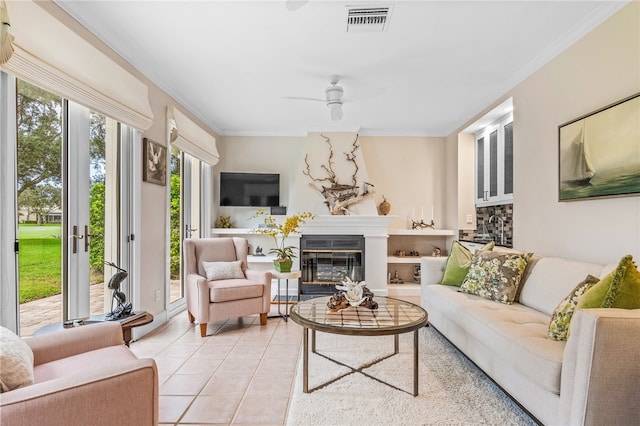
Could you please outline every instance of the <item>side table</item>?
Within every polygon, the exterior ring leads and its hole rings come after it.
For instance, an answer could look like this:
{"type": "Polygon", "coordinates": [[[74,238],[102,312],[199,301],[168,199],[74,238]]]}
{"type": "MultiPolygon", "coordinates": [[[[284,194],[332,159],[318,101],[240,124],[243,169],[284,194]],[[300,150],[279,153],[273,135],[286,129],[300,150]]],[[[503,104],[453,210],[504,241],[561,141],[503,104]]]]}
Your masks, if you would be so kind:
{"type": "Polygon", "coordinates": [[[289,315],[288,303],[289,299],[288,283],[289,279],[299,279],[301,276],[301,271],[299,270],[288,272],[279,272],[275,270],[271,270],[272,277],[278,280],[277,298],[278,298],[277,305],[278,303],[278,317],[282,317],[287,322],[289,315]],[[281,303],[281,280],[285,280],[285,313],[283,314],[280,307],[281,303]]]}

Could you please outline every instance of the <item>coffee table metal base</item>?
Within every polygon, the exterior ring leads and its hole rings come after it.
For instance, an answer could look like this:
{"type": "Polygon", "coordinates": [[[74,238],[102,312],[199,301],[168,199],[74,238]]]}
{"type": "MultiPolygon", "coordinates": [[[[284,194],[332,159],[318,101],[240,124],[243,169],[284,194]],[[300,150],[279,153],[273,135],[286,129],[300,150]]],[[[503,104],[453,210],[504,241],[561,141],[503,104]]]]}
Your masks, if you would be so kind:
{"type": "Polygon", "coordinates": [[[355,373],[359,373],[371,379],[397,390],[405,392],[415,397],[418,395],[418,330],[413,331],[414,336],[413,341],[413,392],[407,391],[373,376],[362,370],[364,370],[399,353],[399,334],[394,334],[394,352],[389,354],[356,368],[334,359],[325,354],[318,352],[316,348],[316,331],[305,327],[303,329],[303,393],[310,393],[323,388],[343,378],[355,373]],[[350,369],[351,371],[317,386],[309,390],[308,370],[309,372],[309,331],[311,331],[311,351],[315,354],[335,363],[350,369]]]}

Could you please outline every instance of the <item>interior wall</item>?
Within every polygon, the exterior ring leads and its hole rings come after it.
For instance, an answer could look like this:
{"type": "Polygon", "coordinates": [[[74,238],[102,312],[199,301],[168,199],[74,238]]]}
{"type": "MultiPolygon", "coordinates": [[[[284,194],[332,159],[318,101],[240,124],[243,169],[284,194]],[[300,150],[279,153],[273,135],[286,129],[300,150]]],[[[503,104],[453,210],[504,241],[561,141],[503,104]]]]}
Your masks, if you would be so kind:
{"type": "Polygon", "coordinates": [[[409,229],[412,217],[419,222],[424,209],[424,221],[428,223],[431,219],[431,212],[433,207],[435,225],[439,229],[444,228],[446,207],[445,192],[445,183],[447,179],[444,160],[445,156],[445,138],[411,137],[360,137],[361,146],[368,169],[371,183],[375,185],[375,204],[379,205],[384,196],[391,205],[390,215],[395,217],[390,222],[389,228],[409,229]]]}
{"type": "Polygon", "coordinates": [[[221,215],[231,217],[233,227],[240,228],[252,228],[262,221],[250,218],[258,208],[248,207],[220,207],[219,202],[219,173],[223,171],[269,173],[279,173],[281,190],[280,199],[280,204],[289,207],[295,178],[298,170],[298,162],[304,158],[303,149],[305,137],[280,137],[224,136],[219,139],[217,145],[221,160],[213,167],[213,194],[212,225],[216,222],[221,215]]]}
{"type": "Polygon", "coordinates": [[[457,225],[459,230],[468,230],[476,228],[475,188],[475,138],[473,134],[465,133],[461,133],[457,135],[457,140],[452,142],[458,146],[457,179],[458,184],[456,189],[458,205],[457,225]],[[471,221],[466,220],[470,214],[471,221]]]}
{"type": "MultiPolygon", "coordinates": [[[[542,254],[601,263],[616,263],[624,254],[632,254],[635,259],[640,259],[640,196],[562,202],[558,202],[558,126],[640,91],[640,2],[631,2],[602,24],[545,65],[463,126],[461,130],[509,96],[514,98],[514,248],[542,254]]],[[[448,158],[450,164],[458,159],[448,158]]]]}
{"type": "MultiPolygon", "coordinates": [[[[360,167],[358,177],[368,174],[368,181],[374,185],[375,193],[371,200],[375,207],[356,214],[378,214],[375,208],[385,197],[392,205],[390,215],[394,216],[389,227],[407,229],[412,213],[419,221],[424,207],[425,222],[430,220],[432,206],[437,227],[442,229],[446,211],[445,198],[445,138],[408,137],[381,137],[359,136],[360,149],[357,154],[360,167]]],[[[274,172],[281,173],[281,204],[289,207],[288,212],[303,210],[325,215],[329,214],[320,195],[310,187],[309,178],[303,174],[305,154],[309,154],[312,170],[316,172],[322,164],[326,164],[328,150],[323,139],[311,134],[307,137],[294,138],[278,137],[221,137],[218,147],[222,160],[214,167],[214,180],[218,180],[218,172],[223,171],[274,172]]],[[[249,219],[256,209],[247,207],[218,207],[219,188],[216,182],[214,186],[214,223],[220,215],[231,215],[234,227],[254,227],[257,222],[249,219]]],[[[352,144],[353,134],[332,134],[336,160],[344,155],[345,146],[352,144]],[[345,144],[338,146],[342,136],[345,144]]]]}

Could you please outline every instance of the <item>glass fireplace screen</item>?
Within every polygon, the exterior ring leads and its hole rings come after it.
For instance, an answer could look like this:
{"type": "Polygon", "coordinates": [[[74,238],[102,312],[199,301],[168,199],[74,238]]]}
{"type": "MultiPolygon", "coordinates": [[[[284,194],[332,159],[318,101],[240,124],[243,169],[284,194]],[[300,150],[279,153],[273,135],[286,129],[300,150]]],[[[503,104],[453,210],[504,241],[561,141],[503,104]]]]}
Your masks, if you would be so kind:
{"type": "Polygon", "coordinates": [[[302,275],[300,281],[300,294],[333,294],[335,290],[335,284],[339,284],[347,277],[354,281],[364,281],[364,237],[358,236],[303,236],[301,243],[301,265],[302,275]]]}

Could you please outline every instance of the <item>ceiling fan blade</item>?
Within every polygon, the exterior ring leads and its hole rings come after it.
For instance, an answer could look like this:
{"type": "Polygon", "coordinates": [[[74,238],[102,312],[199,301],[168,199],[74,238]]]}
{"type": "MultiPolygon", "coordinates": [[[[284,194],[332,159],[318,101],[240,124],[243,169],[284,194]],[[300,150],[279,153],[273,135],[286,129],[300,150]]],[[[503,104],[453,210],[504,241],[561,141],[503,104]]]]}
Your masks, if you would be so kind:
{"type": "Polygon", "coordinates": [[[286,6],[287,10],[292,11],[292,12],[297,10],[301,8],[308,0],[287,0],[286,2],[286,6]]]}
{"type": "Polygon", "coordinates": [[[283,96],[282,99],[297,100],[317,101],[321,102],[326,103],[326,100],[324,99],[315,98],[305,97],[283,96]]]}
{"type": "Polygon", "coordinates": [[[348,103],[370,99],[381,95],[386,92],[386,88],[374,88],[376,89],[371,89],[364,92],[357,93],[355,97],[349,97],[343,99],[343,103],[348,103]]]}

